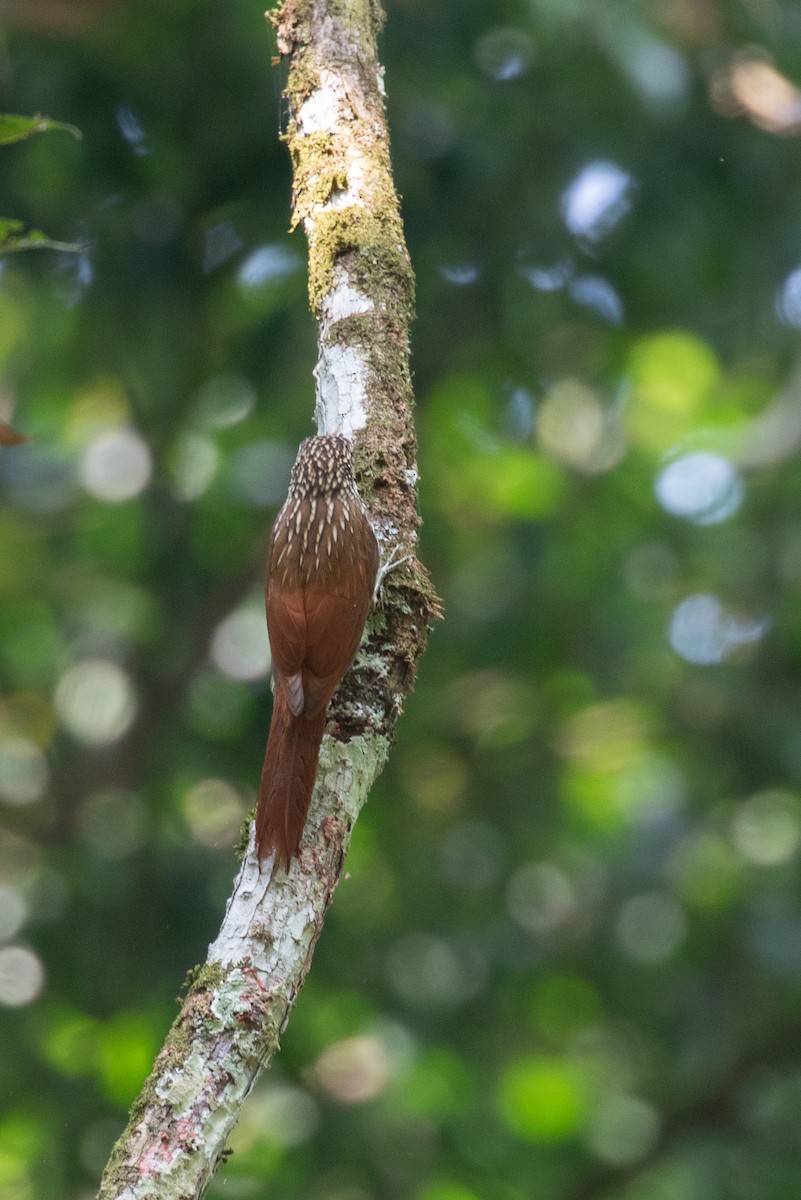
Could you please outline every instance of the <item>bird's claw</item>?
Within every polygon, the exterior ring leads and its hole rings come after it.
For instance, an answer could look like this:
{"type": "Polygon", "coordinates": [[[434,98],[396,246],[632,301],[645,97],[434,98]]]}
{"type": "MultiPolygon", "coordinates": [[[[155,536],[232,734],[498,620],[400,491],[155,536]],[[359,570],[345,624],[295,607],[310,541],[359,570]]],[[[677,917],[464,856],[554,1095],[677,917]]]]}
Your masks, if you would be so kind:
{"type": "Polygon", "coordinates": [[[384,601],[383,588],[384,581],[389,574],[404,563],[411,560],[413,557],[412,553],[401,556],[392,558],[379,566],[373,593],[373,605],[382,606],[384,601]]]}

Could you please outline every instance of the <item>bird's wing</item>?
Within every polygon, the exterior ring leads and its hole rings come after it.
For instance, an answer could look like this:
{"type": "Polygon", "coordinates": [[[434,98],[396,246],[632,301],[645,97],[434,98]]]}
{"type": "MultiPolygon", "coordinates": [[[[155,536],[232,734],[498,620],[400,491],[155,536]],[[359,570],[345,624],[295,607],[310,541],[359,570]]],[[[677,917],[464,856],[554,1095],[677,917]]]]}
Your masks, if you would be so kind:
{"type": "Polygon", "coordinates": [[[335,584],[328,583],[325,587],[310,584],[305,590],[306,621],[308,633],[303,675],[306,713],[311,715],[321,706],[325,706],[339,682],[350,666],[358,648],[372,597],[372,580],[367,580],[365,572],[357,570],[335,584]]]}
{"type": "Polygon", "coordinates": [[[275,687],[281,690],[292,713],[297,716],[305,709],[305,697],[303,683],[303,668],[306,655],[307,635],[306,612],[303,589],[285,590],[268,580],[266,595],[267,621],[272,660],[272,668],[275,687]]]}

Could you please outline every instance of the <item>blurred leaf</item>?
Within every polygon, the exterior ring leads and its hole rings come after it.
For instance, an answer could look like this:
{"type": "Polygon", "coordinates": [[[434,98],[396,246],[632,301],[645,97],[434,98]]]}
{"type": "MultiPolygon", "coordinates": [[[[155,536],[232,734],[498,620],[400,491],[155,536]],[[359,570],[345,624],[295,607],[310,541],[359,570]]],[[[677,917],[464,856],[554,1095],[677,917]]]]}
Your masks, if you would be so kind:
{"type": "Polygon", "coordinates": [[[45,1059],[60,1073],[68,1077],[76,1077],[91,1073],[97,1066],[97,1039],[99,1024],[95,1019],[86,1014],[66,1009],[55,1011],[48,1016],[43,1041],[45,1059]]]}
{"type": "Polygon", "coordinates": [[[564,473],[557,465],[528,449],[512,446],[484,454],[467,454],[451,467],[442,467],[439,483],[446,504],[460,516],[475,514],[491,519],[515,518],[521,520],[540,520],[552,514],[559,506],[565,493],[564,473]]]}
{"type": "Polygon", "coordinates": [[[630,433],[637,442],[648,449],[666,449],[680,439],[689,429],[720,375],[720,366],[712,349],[698,337],[685,331],[677,331],[650,335],[634,343],[627,358],[631,391],[628,421],[630,433]]]}
{"type": "Polygon", "coordinates": [[[38,115],[31,117],[3,113],[0,117],[0,146],[22,141],[41,133],[60,131],[67,132],[78,140],[82,140],[82,133],[77,127],[38,115]]]}
{"type": "Polygon", "coordinates": [[[573,1138],[583,1126],[587,1113],[587,1099],[585,1083],[578,1069],[569,1062],[561,1059],[533,1058],[518,1063],[511,1067],[502,1078],[498,1094],[500,1112],[512,1131],[525,1140],[546,1145],[573,1138]]]}
{"type": "Polygon", "coordinates": [[[745,883],[745,864],[730,846],[720,838],[703,832],[698,836],[689,838],[675,850],[672,867],[679,893],[691,906],[711,910],[726,909],[737,899],[745,883]]]}
{"type": "Polygon", "coordinates": [[[46,603],[41,600],[37,602],[6,602],[0,611],[0,657],[13,681],[22,686],[52,685],[57,668],[63,661],[64,645],[62,633],[46,603]]]}
{"type": "Polygon", "coordinates": [[[33,521],[0,510],[0,596],[21,596],[36,586],[36,582],[47,567],[41,530],[33,521]]]}
{"type": "Polygon", "coordinates": [[[599,1022],[603,1012],[603,1007],[600,996],[590,982],[578,975],[549,974],[537,985],[532,1000],[532,1013],[534,1026],[539,1034],[553,1042],[562,1043],[575,1036],[581,1029],[590,1027],[599,1022]]]}
{"type": "Polygon", "coordinates": [[[114,505],[89,500],[79,511],[73,523],[74,553],[77,561],[89,561],[104,570],[116,571],[119,576],[138,577],[152,550],[144,525],[144,514],[142,504],[138,499],[114,505]]]}
{"type": "Polygon", "coordinates": [[[76,243],[68,243],[54,240],[40,230],[36,229],[26,229],[22,221],[12,218],[0,218],[0,255],[31,249],[50,249],[64,252],[79,253],[85,249],[84,245],[76,243]]]}
{"type": "Polygon", "coordinates": [[[404,1101],[410,1111],[426,1115],[440,1121],[455,1117],[469,1109],[473,1100],[474,1089],[471,1074],[465,1063],[445,1047],[433,1050],[414,1063],[403,1085],[404,1101]]]}
{"type": "Polygon", "coordinates": [[[153,1058],[159,1046],[159,1033],[150,1018],[142,1012],[129,1010],[117,1014],[98,1031],[97,1040],[99,1077],[104,1092],[114,1103],[126,1106],[136,1094],[151,1068],[153,1058]]]}
{"type": "Polygon", "coordinates": [[[12,1200],[34,1200],[35,1194],[34,1178],[37,1159],[43,1149],[43,1131],[34,1117],[22,1114],[12,1115],[0,1122],[0,1187],[3,1195],[12,1200]]]}
{"type": "Polygon", "coordinates": [[[427,1183],[417,1194],[416,1200],[481,1200],[479,1194],[455,1182],[441,1180],[427,1183]]]}
{"type": "Polygon", "coordinates": [[[426,414],[426,430],[438,451],[439,458],[458,467],[463,462],[465,454],[474,453],[477,448],[489,450],[494,442],[492,431],[495,413],[495,406],[492,395],[482,382],[473,376],[457,374],[440,379],[432,390],[426,414]]]}

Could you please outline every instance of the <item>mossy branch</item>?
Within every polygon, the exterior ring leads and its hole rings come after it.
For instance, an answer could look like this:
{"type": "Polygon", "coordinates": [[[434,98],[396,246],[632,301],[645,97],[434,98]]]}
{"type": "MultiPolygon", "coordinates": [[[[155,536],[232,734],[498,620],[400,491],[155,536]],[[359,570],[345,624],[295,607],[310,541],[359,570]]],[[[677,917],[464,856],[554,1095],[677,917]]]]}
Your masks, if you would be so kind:
{"type": "Polygon", "coordinates": [[[439,613],[436,597],[417,558],[416,451],[409,355],[409,327],[413,311],[413,279],[391,174],[377,36],[384,17],[376,0],[288,0],[268,15],[275,26],[279,52],[288,59],[289,146],[295,182],[292,225],[303,225],[309,244],[309,295],[319,332],[315,412],[320,433],[342,432],[355,440],[358,478],[385,553],[410,556],[389,578],[383,607],[371,618],[361,654],[332,701],[316,787],[300,853],[288,874],[261,872],[250,839],[219,934],[204,965],[193,973],[185,1000],[104,1173],[97,1200],[188,1200],[204,1196],[247,1095],[275,1050],[305,976],[341,869],[355,820],[385,762],[404,700],[412,687],[430,623],[439,613]]]}

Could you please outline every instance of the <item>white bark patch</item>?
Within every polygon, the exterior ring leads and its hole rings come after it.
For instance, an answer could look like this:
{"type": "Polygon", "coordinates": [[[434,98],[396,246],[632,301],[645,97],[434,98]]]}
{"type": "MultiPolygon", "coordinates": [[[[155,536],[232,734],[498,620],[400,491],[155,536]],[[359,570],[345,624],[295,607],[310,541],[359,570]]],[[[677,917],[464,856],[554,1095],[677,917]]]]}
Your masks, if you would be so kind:
{"type": "Polygon", "coordinates": [[[330,133],[337,142],[348,141],[347,160],[341,163],[347,186],[333,190],[326,200],[312,205],[303,216],[310,242],[313,237],[314,216],[327,211],[355,206],[364,206],[371,195],[370,179],[373,168],[370,159],[350,135],[357,118],[343,80],[324,68],[320,70],[319,85],[302,104],[296,116],[300,135],[330,133]]]}
{"type": "Polygon", "coordinates": [[[351,438],[367,425],[367,387],[369,375],[363,351],[353,347],[334,345],[329,346],[321,345],[319,359],[314,371],[316,383],[316,400],[315,411],[318,429],[321,434],[338,434],[351,438]]]}
{"type": "Polygon", "coordinates": [[[360,197],[350,189],[333,190],[330,196],[325,202],[313,205],[312,213],[317,213],[346,208],[355,206],[362,203],[360,197]]]}
{"type": "Polygon", "coordinates": [[[248,937],[250,930],[270,884],[273,868],[272,856],[260,865],[253,850],[254,832],[252,832],[249,846],[227,905],[225,916],[217,937],[209,948],[208,959],[227,966],[240,962],[243,943],[248,937]]]}
{"type": "MultiPolygon", "coordinates": [[[[343,79],[324,68],[319,73],[319,85],[302,104],[297,115],[298,128],[301,134],[330,133],[338,138],[343,138],[352,127],[355,116],[343,79]]],[[[364,205],[371,163],[355,141],[350,144],[347,165],[347,187],[333,191],[325,202],[315,204],[306,215],[306,221],[313,223],[314,215],[328,210],[345,208],[356,205],[364,205]]]]}
{"type": "Polygon", "coordinates": [[[351,284],[347,271],[340,264],[334,269],[332,286],[321,302],[321,318],[319,360],[314,372],[316,381],[316,415],[320,433],[338,433],[351,438],[357,430],[364,428],[366,421],[368,371],[365,357],[359,346],[331,345],[331,328],[338,322],[349,317],[370,312],[375,308],[373,300],[351,284]]]}
{"type": "Polygon", "coordinates": [[[344,83],[341,77],[335,75],[330,71],[322,68],[319,73],[319,86],[311,93],[298,110],[297,117],[298,126],[303,133],[329,132],[335,129],[342,118],[342,108],[347,105],[347,95],[344,83]]]}
{"type": "Polygon", "coordinates": [[[347,272],[339,265],[334,270],[332,287],[322,300],[321,305],[322,316],[325,323],[325,335],[333,323],[348,317],[369,312],[375,308],[373,300],[351,285],[347,272]]]}

